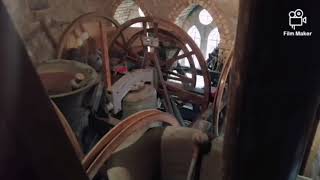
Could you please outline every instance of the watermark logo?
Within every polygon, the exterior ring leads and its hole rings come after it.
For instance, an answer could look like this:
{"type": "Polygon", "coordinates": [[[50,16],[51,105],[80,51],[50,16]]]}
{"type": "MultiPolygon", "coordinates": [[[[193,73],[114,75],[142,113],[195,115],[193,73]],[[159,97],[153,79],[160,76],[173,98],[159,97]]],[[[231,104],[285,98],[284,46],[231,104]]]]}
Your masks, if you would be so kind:
{"type": "Polygon", "coordinates": [[[307,17],[303,17],[303,12],[301,9],[297,9],[294,11],[290,11],[288,15],[289,15],[289,24],[292,28],[294,31],[296,26],[302,26],[307,23],[307,17]]]}
{"type": "Polygon", "coordinates": [[[307,18],[304,14],[303,10],[299,9],[297,9],[292,11],[291,11],[288,13],[289,17],[289,26],[295,31],[283,31],[283,36],[311,36],[312,34],[312,32],[304,31],[298,31],[297,32],[296,27],[301,27],[298,29],[301,29],[305,23],[306,25],[307,23],[307,18]]]}

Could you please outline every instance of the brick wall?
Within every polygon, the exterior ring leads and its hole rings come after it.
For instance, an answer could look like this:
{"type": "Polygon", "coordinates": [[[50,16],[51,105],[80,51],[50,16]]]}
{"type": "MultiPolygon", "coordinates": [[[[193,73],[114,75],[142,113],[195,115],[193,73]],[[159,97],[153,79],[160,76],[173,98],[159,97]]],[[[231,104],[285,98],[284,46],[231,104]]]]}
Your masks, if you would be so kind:
{"type": "MultiPolygon", "coordinates": [[[[12,18],[19,33],[24,41],[30,56],[34,63],[36,63],[54,58],[56,54],[56,45],[65,27],[74,19],[80,15],[87,12],[97,11],[107,16],[113,16],[119,4],[121,4],[122,0],[3,0],[12,18]]],[[[231,48],[235,35],[236,30],[237,6],[238,0],[174,0],[134,0],[146,15],[157,16],[175,22],[177,18],[183,11],[185,9],[192,5],[199,5],[208,10],[213,17],[216,24],[219,30],[221,38],[221,46],[225,48],[231,48]]]]}

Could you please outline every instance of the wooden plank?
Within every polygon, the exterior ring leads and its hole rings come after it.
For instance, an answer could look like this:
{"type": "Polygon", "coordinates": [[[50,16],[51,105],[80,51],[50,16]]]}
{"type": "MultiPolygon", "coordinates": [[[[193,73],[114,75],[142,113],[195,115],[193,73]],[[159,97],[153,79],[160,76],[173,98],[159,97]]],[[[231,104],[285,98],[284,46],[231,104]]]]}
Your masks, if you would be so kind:
{"type": "Polygon", "coordinates": [[[34,180],[69,180],[71,179],[84,180],[88,179],[77,156],[54,111],[48,97],[24,47],[23,43],[10,20],[6,9],[0,0],[0,55],[1,59],[0,64],[0,82],[1,86],[0,91],[0,140],[1,144],[0,153],[0,179],[7,180],[33,179],[34,180]]]}

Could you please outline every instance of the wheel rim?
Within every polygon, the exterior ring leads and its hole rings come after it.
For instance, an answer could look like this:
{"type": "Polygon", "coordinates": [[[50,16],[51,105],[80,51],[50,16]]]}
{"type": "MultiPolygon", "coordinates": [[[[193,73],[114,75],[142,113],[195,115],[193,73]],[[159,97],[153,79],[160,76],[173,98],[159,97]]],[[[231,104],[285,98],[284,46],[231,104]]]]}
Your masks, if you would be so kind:
{"type": "Polygon", "coordinates": [[[135,114],[129,117],[110,130],[96,145],[90,152],[83,160],[82,163],[85,170],[90,179],[93,179],[98,172],[106,161],[110,158],[112,154],[129,136],[138,131],[146,127],[148,127],[152,124],[156,122],[163,122],[173,126],[179,126],[179,122],[172,116],[167,113],[162,112],[157,110],[147,110],[135,114]]]}
{"type": "MultiPolygon", "coordinates": [[[[170,74],[171,76],[169,79],[175,78],[184,82],[189,82],[192,88],[196,85],[196,78],[203,79],[203,84],[202,93],[196,93],[192,90],[188,90],[188,89],[184,87],[189,87],[185,83],[179,84],[171,82],[166,81],[168,86],[169,94],[177,97],[183,101],[200,105],[202,112],[207,108],[209,103],[210,87],[210,78],[206,63],[204,58],[200,50],[195,43],[188,34],[174,24],[170,22],[163,20],[159,18],[149,17],[143,17],[130,20],[119,27],[115,36],[111,39],[109,48],[109,52],[112,52],[116,50],[119,50],[125,53],[123,57],[120,58],[124,61],[129,61],[134,64],[141,68],[141,60],[137,59],[137,53],[134,53],[133,48],[133,41],[136,41],[141,34],[145,35],[152,32],[159,35],[159,40],[161,43],[161,36],[170,37],[174,37],[174,41],[180,44],[180,47],[183,53],[181,56],[178,52],[174,54],[174,58],[166,62],[168,64],[162,65],[165,67],[171,66],[180,59],[186,58],[189,63],[191,68],[189,76],[192,78],[185,77],[178,73],[169,70],[169,72],[163,72],[163,74],[170,74]],[[124,39],[119,39],[121,34],[125,34],[129,30],[132,25],[137,23],[142,24],[142,30],[139,31],[132,36],[127,37],[124,39]],[[191,59],[192,57],[196,57],[197,61],[192,60],[191,59]],[[198,69],[195,68],[195,61],[198,65],[198,69]],[[191,51],[188,49],[187,45],[190,47],[191,51]],[[186,45],[181,47],[181,44],[186,45]]],[[[138,47],[140,52],[143,48],[144,53],[144,57],[146,60],[146,47],[142,47],[138,47]]]]}
{"type": "MultiPolygon", "coordinates": [[[[59,59],[63,58],[64,52],[66,45],[72,36],[73,37],[78,38],[80,32],[78,31],[82,31],[84,33],[86,28],[84,27],[86,23],[92,23],[97,22],[98,24],[101,23],[108,26],[112,26],[112,25],[117,28],[120,26],[118,22],[114,19],[109,17],[104,16],[94,12],[92,12],[80,16],[73,21],[66,29],[63,33],[60,40],[57,53],[57,58],[59,59]]],[[[120,37],[124,38],[121,34],[120,37]]]]}

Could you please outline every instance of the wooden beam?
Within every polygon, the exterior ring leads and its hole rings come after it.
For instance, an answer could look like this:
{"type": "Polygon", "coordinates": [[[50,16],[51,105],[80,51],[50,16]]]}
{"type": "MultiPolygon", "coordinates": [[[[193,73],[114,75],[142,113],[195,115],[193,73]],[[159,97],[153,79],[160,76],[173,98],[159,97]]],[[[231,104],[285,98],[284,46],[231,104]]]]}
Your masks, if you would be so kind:
{"type": "Polygon", "coordinates": [[[319,59],[312,51],[315,46],[312,41],[314,37],[285,37],[283,31],[294,31],[289,25],[289,12],[298,8],[303,10],[308,19],[308,23],[299,28],[300,31],[312,31],[311,27],[316,23],[316,13],[315,2],[295,0],[241,0],[234,59],[231,70],[229,88],[231,92],[227,115],[228,119],[225,137],[224,154],[225,164],[224,180],[246,180],[250,179],[269,180],[295,180],[299,172],[313,122],[315,113],[319,102],[320,67],[319,59]]]}

